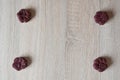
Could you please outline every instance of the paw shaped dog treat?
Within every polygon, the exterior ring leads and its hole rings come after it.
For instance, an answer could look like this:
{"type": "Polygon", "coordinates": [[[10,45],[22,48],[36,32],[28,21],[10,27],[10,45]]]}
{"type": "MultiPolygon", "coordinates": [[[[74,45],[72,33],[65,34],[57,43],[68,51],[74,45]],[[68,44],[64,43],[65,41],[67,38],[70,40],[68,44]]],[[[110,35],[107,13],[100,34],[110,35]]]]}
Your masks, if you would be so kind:
{"type": "Polygon", "coordinates": [[[94,17],[95,21],[95,22],[99,24],[99,25],[103,25],[109,20],[109,16],[108,16],[107,12],[103,11],[99,11],[97,12],[96,13],[94,17]]]}
{"type": "Polygon", "coordinates": [[[26,68],[28,66],[28,62],[26,58],[24,57],[16,57],[14,60],[13,65],[12,63],[13,68],[19,71],[26,68]]]}
{"type": "Polygon", "coordinates": [[[94,60],[94,64],[93,65],[94,69],[99,70],[97,71],[102,72],[108,68],[108,63],[106,59],[107,58],[101,57],[99,57],[94,60]]]}
{"type": "Polygon", "coordinates": [[[21,9],[17,14],[17,16],[20,22],[22,22],[22,23],[30,21],[32,17],[31,11],[28,9],[21,9]]]}

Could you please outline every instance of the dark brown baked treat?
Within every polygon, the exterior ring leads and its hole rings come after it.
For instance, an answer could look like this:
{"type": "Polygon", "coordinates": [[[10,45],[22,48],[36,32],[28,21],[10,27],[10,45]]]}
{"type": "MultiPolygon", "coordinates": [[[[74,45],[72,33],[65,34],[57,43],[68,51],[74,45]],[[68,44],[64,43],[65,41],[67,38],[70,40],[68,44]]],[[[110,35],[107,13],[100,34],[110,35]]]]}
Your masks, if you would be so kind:
{"type": "Polygon", "coordinates": [[[29,9],[21,9],[17,14],[17,16],[19,20],[19,21],[23,23],[23,22],[27,22],[30,21],[31,17],[32,19],[32,15],[29,9]]]}
{"type": "Polygon", "coordinates": [[[109,16],[108,16],[107,12],[103,11],[99,11],[97,12],[96,13],[94,17],[95,21],[95,22],[99,24],[99,25],[103,25],[109,20],[109,16]]]}
{"type": "Polygon", "coordinates": [[[97,71],[102,72],[108,68],[108,66],[106,58],[102,57],[99,57],[94,60],[94,64],[93,65],[94,69],[99,70],[97,71]]]}
{"type": "Polygon", "coordinates": [[[14,63],[12,64],[13,68],[19,71],[27,67],[28,66],[28,62],[26,58],[22,57],[17,57],[14,59],[14,63]]]}

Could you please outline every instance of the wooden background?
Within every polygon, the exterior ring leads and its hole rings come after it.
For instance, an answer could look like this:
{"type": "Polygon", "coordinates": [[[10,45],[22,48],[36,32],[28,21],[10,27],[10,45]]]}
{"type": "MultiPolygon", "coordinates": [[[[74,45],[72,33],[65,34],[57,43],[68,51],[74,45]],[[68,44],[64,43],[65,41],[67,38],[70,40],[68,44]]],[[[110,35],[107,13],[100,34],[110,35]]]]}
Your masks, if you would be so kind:
{"type": "Polygon", "coordinates": [[[120,0],[0,0],[0,80],[120,80],[119,75],[120,77],[120,19],[120,0]],[[93,60],[99,56],[107,56],[111,58],[112,65],[106,70],[102,74],[93,69],[92,64],[93,66],[93,60]],[[19,56],[29,56],[32,61],[31,65],[25,69],[21,71],[17,71],[12,68],[12,65],[14,58],[19,56]],[[15,14],[22,8],[33,8],[35,15],[31,21],[27,23],[20,23],[15,14]],[[101,10],[105,10],[110,12],[111,19],[104,25],[100,26],[94,22],[94,18],[95,12],[101,10]]]}

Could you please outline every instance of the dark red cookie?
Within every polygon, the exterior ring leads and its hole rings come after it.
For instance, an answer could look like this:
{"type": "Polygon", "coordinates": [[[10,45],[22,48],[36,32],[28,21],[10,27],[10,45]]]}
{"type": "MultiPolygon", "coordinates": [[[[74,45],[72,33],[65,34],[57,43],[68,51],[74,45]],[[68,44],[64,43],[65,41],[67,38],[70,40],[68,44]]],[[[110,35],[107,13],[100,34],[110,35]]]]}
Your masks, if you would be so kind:
{"type": "Polygon", "coordinates": [[[107,12],[103,11],[99,11],[97,12],[96,13],[94,17],[95,21],[95,22],[99,24],[99,25],[103,25],[109,20],[109,16],[108,16],[107,12]]]}
{"type": "Polygon", "coordinates": [[[21,9],[17,14],[17,16],[20,21],[20,22],[24,23],[22,22],[26,22],[30,21],[31,17],[32,19],[32,15],[29,9],[21,9]]]}
{"type": "Polygon", "coordinates": [[[12,64],[13,68],[14,68],[19,71],[27,67],[28,66],[28,62],[26,58],[22,57],[18,57],[14,59],[14,63],[12,64]]]}
{"type": "Polygon", "coordinates": [[[94,60],[94,64],[93,65],[94,69],[99,70],[97,71],[102,72],[108,68],[108,66],[106,58],[102,57],[99,57],[94,60]]]}

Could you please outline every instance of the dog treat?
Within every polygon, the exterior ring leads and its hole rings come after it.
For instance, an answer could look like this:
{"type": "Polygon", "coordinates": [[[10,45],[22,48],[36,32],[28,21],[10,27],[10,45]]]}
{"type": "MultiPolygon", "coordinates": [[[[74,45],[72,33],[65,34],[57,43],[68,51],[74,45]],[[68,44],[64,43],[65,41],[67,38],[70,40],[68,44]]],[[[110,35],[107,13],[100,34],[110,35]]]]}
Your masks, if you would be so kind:
{"type": "Polygon", "coordinates": [[[19,20],[19,21],[23,23],[23,22],[27,22],[30,21],[31,17],[32,19],[32,15],[29,9],[21,9],[17,14],[17,16],[19,20]]]}
{"type": "Polygon", "coordinates": [[[93,65],[94,69],[99,70],[97,71],[102,72],[107,69],[108,66],[106,58],[102,57],[99,57],[94,60],[94,64],[93,65]]]}
{"type": "Polygon", "coordinates": [[[19,71],[27,67],[28,65],[28,60],[27,62],[26,58],[22,57],[16,57],[14,60],[14,62],[12,66],[13,66],[13,68],[19,71]]]}
{"type": "Polygon", "coordinates": [[[108,16],[107,12],[103,11],[99,11],[97,12],[96,13],[94,17],[95,21],[95,22],[99,24],[99,25],[103,25],[109,20],[109,16],[108,16]]]}

